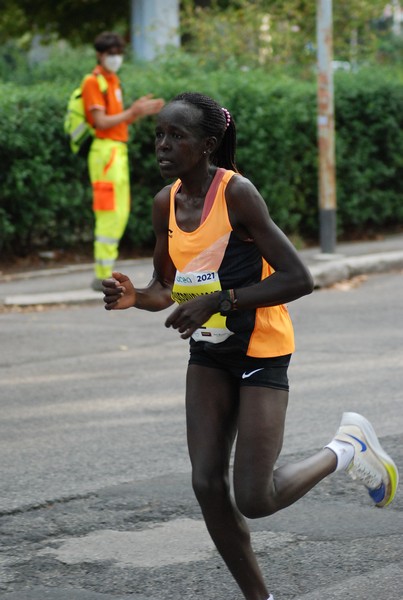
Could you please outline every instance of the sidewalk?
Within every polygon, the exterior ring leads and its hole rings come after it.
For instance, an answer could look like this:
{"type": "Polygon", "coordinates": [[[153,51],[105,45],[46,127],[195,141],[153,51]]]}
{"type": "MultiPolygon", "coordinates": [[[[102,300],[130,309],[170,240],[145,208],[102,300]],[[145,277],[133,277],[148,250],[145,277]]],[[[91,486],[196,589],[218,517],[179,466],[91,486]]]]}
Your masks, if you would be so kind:
{"type": "MultiPolygon", "coordinates": [[[[72,265],[13,274],[0,275],[0,306],[28,306],[32,305],[80,303],[100,300],[102,293],[93,291],[90,287],[93,276],[93,265],[89,264],[72,265]]],[[[343,280],[347,280],[359,275],[384,272],[403,269],[403,234],[396,234],[374,241],[343,243],[338,245],[334,254],[321,254],[319,247],[300,251],[302,257],[312,273],[317,288],[326,287],[343,280]]],[[[142,259],[118,261],[116,269],[128,273],[137,286],[143,286],[150,280],[152,273],[152,258],[142,258],[142,259]]]]}

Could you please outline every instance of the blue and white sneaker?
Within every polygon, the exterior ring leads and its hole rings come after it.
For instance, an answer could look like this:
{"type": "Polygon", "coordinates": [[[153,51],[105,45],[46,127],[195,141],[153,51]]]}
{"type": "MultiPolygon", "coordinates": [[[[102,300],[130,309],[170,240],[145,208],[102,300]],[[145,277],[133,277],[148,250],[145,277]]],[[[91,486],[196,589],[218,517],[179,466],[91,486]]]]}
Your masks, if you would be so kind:
{"type": "Polygon", "coordinates": [[[392,501],[396,493],[399,479],[398,469],[390,456],[384,451],[370,422],[358,413],[344,412],[342,418],[341,423],[334,439],[352,444],[355,450],[354,457],[346,470],[353,480],[357,480],[366,486],[371,497],[377,507],[384,507],[392,501]]]}

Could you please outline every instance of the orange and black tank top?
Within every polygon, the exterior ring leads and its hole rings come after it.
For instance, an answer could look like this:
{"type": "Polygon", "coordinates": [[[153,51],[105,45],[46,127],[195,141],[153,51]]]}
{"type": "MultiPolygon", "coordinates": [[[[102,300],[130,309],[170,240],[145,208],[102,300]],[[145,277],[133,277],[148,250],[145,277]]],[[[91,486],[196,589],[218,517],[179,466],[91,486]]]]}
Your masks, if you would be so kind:
{"type": "MultiPolygon", "coordinates": [[[[205,200],[205,206],[210,205],[209,213],[202,217],[201,223],[197,229],[191,232],[185,232],[177,226],[175,214],[175,196],[182,182],[178,180],[171,186],[170,197],[169,240],[169,254],[177,270],[172,291],[172,299],[179,303],[184,302],[199,295],[227,289],[237,289],[255,284],[273,273],[273,269],[263,258],[253,241],[244,241],[237,237],[232,228],[228,213],[225,195],[226,186],[235,172],[218,168],[205,200]]],[[[236,347],[243,350],[250,357],[273,357],[289,354],[294,351],[294,337],[292,323],[287,309],[285,305],[248,310],[235,310],[227,318],[215,313],[200,329],[193,334],[191,343],[222,344],[222,348],[236,347]]]]}

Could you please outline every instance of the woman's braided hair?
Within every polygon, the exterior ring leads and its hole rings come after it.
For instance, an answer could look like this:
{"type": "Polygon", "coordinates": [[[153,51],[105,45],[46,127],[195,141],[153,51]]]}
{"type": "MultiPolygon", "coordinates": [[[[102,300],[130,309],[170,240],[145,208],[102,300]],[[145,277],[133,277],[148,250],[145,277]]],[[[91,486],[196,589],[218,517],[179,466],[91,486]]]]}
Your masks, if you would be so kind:
{"type": "Polygon", "coordinates": [[[228,110],[222,107],[213,99],[205,95],[195,92],[184,92],[173,98],[172,102],[184,102],[193,105],[202,111],[202,117],[199,124],[203,134],[208,137],[213,136],[217,138],[217,146],[214,152],[211,156],[211,162],[217,166],[232,170],[238,172],[235,161],[236,143],[236,127],[233,119],[228,110]]]}

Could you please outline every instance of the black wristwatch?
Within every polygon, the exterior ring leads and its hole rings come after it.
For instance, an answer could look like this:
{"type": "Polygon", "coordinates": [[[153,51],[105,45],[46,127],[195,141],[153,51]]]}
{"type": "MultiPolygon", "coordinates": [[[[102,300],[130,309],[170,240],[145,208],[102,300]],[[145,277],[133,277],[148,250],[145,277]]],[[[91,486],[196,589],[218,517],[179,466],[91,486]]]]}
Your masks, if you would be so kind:
{"type": "Polygon", "coordinates": [[[233,309],[234,311],[235,305],[234,307],[235,303],[232,298],[230,290],[225,290],[220,292],[219,305],[219,311],[222,316],[228,316],[233,309]]]}

